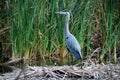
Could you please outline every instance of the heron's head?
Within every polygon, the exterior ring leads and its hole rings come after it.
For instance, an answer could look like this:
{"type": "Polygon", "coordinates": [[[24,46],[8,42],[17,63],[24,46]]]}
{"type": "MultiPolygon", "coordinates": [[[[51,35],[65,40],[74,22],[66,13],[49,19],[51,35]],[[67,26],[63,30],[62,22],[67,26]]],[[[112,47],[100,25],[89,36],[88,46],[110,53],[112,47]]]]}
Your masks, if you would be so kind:
{"type": "Polygon", "coordinates": [[[70,14],[67,10],[64,10],[60,11],[54,13],[66,15],[70,15],[70,14]]]}
{"type": "Polygon", "coordinates": [[[66,10],[61,10],[63,11],[54,12],[57,14],[62,14],[68,16],[68,19],[70,19],[70,13],[66,10]]]}

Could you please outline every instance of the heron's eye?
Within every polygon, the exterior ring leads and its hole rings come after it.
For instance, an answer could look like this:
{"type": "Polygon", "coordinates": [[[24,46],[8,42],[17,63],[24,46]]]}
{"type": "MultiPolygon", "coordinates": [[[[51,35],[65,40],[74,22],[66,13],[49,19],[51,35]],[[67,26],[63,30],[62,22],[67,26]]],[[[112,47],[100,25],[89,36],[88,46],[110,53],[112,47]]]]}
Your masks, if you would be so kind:
{"type": "Polygon", "coordinates": [[[65,38],[68,39],[68,37],[65,38]]]}

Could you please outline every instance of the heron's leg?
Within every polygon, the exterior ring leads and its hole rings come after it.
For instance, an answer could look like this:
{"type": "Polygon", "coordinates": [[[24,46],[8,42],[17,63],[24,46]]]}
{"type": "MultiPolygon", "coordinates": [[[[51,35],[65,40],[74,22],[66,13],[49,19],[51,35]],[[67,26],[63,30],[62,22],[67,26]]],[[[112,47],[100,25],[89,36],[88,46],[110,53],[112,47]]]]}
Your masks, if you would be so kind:
{"type": "Polygon", "coordinates": [[[71,55],[71,64],[73,65],[74,64],[74,60],[72,59],[74,59],[72,53],[71,55]]]}
{"type": "Polygon", "coordinates": [[[83,64],[84,66],[83,60],[77,60],[77,64],[75,64],[75,66],[80,67],[82,70],[83,68],[83,64]]]}
{"type": "Polygon", "coordinates": [[[72,54],[71,57],[71,63],[72,65],[76,65],[78,62],[78,61],[72,54]]]}

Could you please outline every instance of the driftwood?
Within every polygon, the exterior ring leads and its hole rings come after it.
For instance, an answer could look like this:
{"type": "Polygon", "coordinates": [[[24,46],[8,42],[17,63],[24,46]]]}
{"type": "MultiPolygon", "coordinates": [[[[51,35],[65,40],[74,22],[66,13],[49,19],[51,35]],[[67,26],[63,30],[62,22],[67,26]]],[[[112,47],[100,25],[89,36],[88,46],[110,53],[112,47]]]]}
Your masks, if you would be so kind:
{"type": "MultiPolygon", "coordinates": [[[[23,64],[23,61],[25,59],[17,58],[7,62],[4,63],[0,63],[0,73],[10,72],[16,69],[16,68],[14,67],[15,65],[20,65],[20,64],[23,64]]],[[[1,78],[1,77],[0,77],[1,78]]],[[[0,80],[1,80],[1,79],[0,80]]]]}
{"type": "Polygon", "coordinates": [[[22,58],[15,58],[17,59],[13,59],[9,61],[4,63],[0,63],[0,66],[6,66],[7,64],[7,66],[11,65],[15,65],[18,64],[23,63],[24,59],[22,58]]]}
{"type": "Polygon", "coordinates": [[[18,64],[23,63],[24,59],[22,58],[18,58],[14,59],[10,61],[4,63],[3,65],[14,65],[18,64]]]}
{"type": "Polygon", "coordinates": [[[44,67],[40,66],[42,67],[36,66],[26,66],[25,68],[21,69],[14,70],[14,71],[10,73],[2,74],[0,76],[1,79],[8,80],[42,80],[40,79],[45,80],[43,79],[48,80],[54,79],[55,80],[57,79],[62,80],[60,79],[65,80],[80,79],[86,80],[90,79],[94,80],[98,79],[96,80],[104,80],[102,79],[107,80],[105,79],[110,80],[119,80],[120,78],[120,67],[119,63],[118,65],[110,64],[106,65],[100,64],[96,64],[98,65],[92,65],[85,67],[83,66],[82,68],[75,66],[48,66],[44,67]]]}

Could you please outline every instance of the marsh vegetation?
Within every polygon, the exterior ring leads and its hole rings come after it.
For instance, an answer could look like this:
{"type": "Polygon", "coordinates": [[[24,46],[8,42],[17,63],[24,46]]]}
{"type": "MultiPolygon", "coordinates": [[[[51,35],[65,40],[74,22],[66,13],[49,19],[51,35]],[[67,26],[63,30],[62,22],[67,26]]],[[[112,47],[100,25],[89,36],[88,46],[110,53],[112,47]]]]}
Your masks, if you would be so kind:
{"type": "Polygon", "coordinates": [[[95,64],[102,63],[106,64],[108,63],[119,64],[120,60],[120,1],[118,0],[69,0],[17,0],[1,0],[0,3],[0,63],[3,63],[12,59],[19,58],[24,58],[25,65],[26,64],[33,65],[37,65],[41,66],[50,65],[54,66],[55,65],[59,66],[60,65],[66,65],[77,64],[80,62],[79,61],[71,63],[72,59],[69,53],[66,48],[65,42],[63,34],[65,16],[57,15],[56,16],[55,12],[58,11],[66,9],[69,10],[69,11],[71,15],[70,26],[70,32],[73,33],[78,40],[81,46],[82,50],[83,59],[83,63],[89,60],[95,64]]]}

